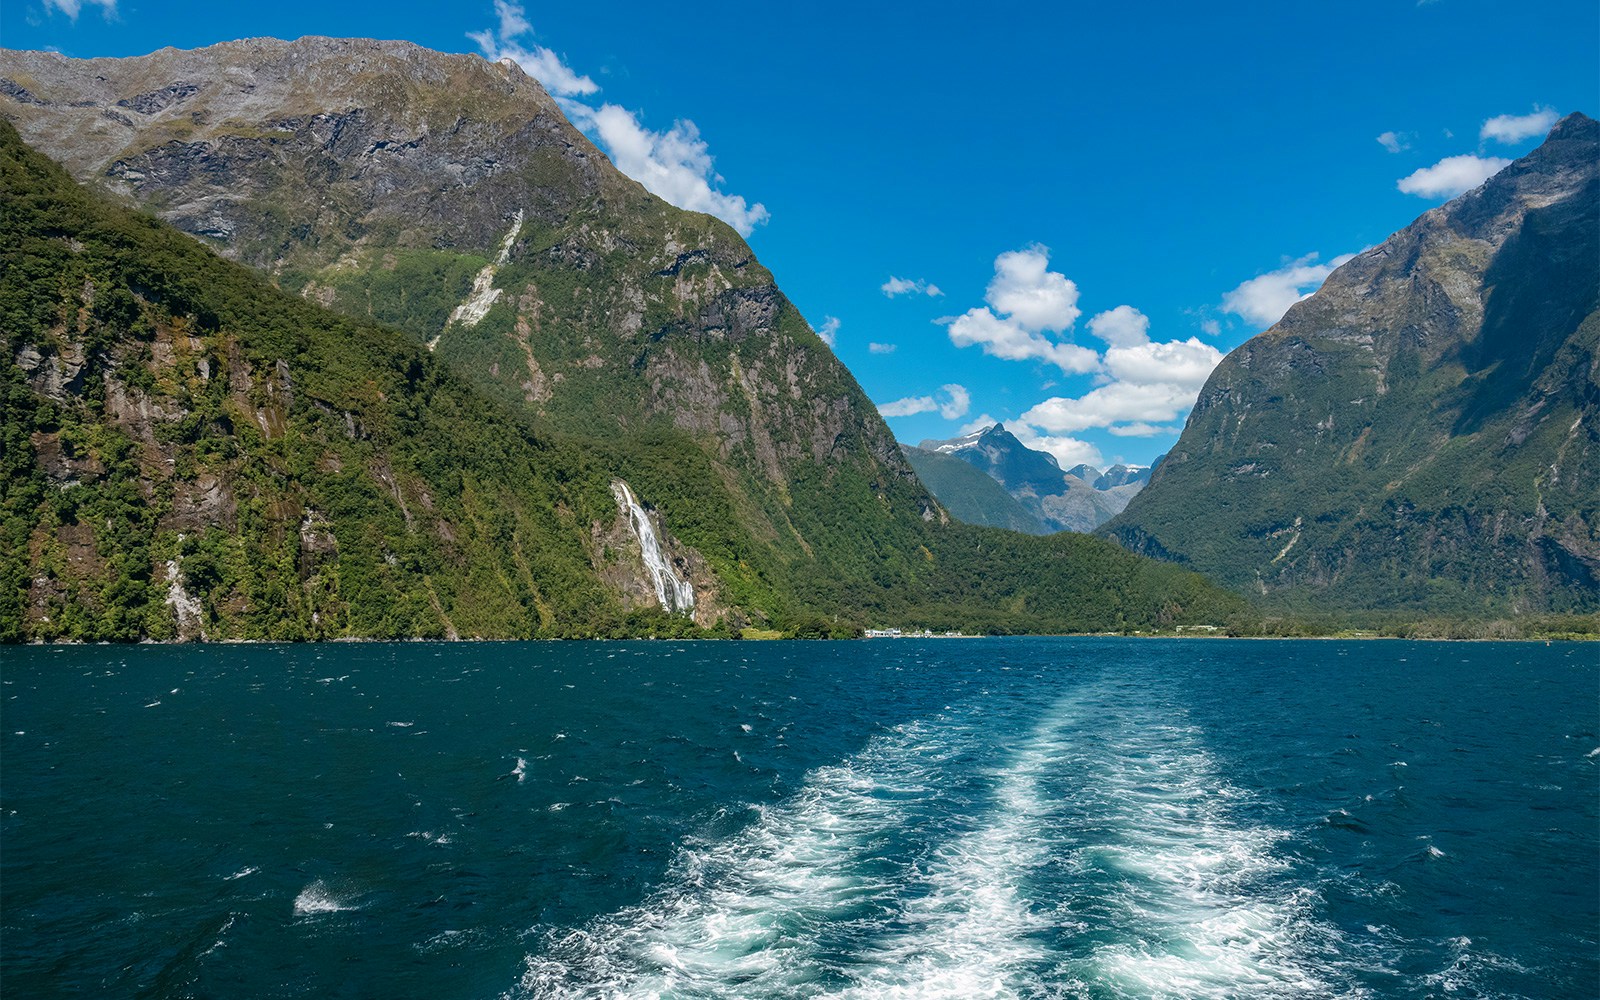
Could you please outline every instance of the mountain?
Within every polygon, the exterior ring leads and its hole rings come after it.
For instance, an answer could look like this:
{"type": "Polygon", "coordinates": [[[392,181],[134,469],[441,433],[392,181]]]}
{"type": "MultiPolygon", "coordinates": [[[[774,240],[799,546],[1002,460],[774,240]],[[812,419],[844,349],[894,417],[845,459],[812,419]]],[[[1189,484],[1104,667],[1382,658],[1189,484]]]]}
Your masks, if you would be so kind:
{"type": "Polygon", "coordinates": [[[565,117],[542,87],[513,65],[433,52],[402,42],[309,38],[293,42],[257,39],[128,59],[73,60],[52,53],[6,52],[0,109],[28,140],[76,174],[148,209],[227,256],[265,272],[282,288],[343,313],[402,328],[480,391],[526,413],[543,432],[615,442],[625,459],[616,472],[720,570],[717,580],[759,619],[776,613],[772,585],[826,606],[840,600],[851,575],[834,564],[909,538],[884,536],[875,518],[838,518],[839,509],[886,509],[896,518],[942,518],[874,408],[735,232],[711,216],[677,210],[620,173],[565,117]]]}
{"type": "Polygon", "coordinates": [[[1101,531],[1131,549],[1193,566],[1227,583],[1292,602],[1344,607],[1422,609],[1453,613],[1592,610],[1600,606],[1600,236],[1600,124],[1575,113],[1561,120],[1538,149],[1334,271],[1319,291],[1292,307],[1277,325],[1231,352],[1209,378],[1178,442],[1133,503],[1101,531]]]}
{"type": "Polygon", "coordinates": [[[1151,468],[1135,468],[1117,463],[1093,480],[1094,489],[1107,490],[1131,484],[1142,484],[1149,481],[1151,468]]]}
{"type": "Polygon", "coordinates": [[[802,523],[851,476],[852,488],[938,516],[875,410],[735,232],[715,218],[672,208],[620,173],[566,118],[540,85],[513,65],[433,52],[402,42],[307,38],[294,42],[258,39],[127,59],[72,60],[52,53],[7,52],[1,107],[26,139],[83,180],[104,184],[232,258],[267,272],[282,287],[334,309],[406,329],[484,390],[527,408],[548,428],[601,437],[671,432],[693,440],[741,493],[756,533],[804,559],[815,525],[802,523]]]}
{"type": "Polygon", "coordinates": [[[406,333],[287,294],[184,234],[83,187],[0,125],[0,640],[273,639],[584,636],[725,633],[750,623],[813,636],[883,623],[977,631],[1091,631],[1222,620],[1245,612],[1240,603],[1194,574],[1131,555],[1096,538],[1040,538],[943,522],[909,473],[867,480],[843,459],[794,465],[792,530],[774,539],[747,517],[754,493],[691,434],[660,426],[586,436],[556,429],[525,401],[508,399],[406,333]]]}
{"type": "MultiPolygon", "coordinates": [[[[1066,531],[1089,532],[1121,511],[1133,494],[1143,487],[1143,478],[1120,465],[1104,474],[1088,465],[1080,465],[1064,473],[1052,455],[1026,447],[1000,423],[953,439],[923,441],[918,448],[926,453],[960,459],[997,481],[1046,532],[1066,531]]],[[[922,478],[942,503],[947,501],[939,487],[949,480],[922,478]]],[[[1004,516],[995,509],[984,517],[1004,516]]]]}
{"type": "Polygon", "coordinates": [[[1050,530],[994,479],[967,462],[947,454],[902,444],[902,450],[918,476],[952,517],[969,524],[1003,528],[1036,535],[1050,534],[1050,530]]]}

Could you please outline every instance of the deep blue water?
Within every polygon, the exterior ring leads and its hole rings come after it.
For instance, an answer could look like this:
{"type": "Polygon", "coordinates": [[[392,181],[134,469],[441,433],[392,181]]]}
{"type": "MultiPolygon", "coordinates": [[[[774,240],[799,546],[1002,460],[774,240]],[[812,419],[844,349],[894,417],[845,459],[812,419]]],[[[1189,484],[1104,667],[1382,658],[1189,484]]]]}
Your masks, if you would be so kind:
{"type": "Polygon", "coordinates": [[[1481,997],[1593,998],[1600,994],[1600,658],[1597,645],[1023,639],[815,643],[639,643],[0,648],[0,986],[8,998],[83,995],[174,997],[1481,997]]]}

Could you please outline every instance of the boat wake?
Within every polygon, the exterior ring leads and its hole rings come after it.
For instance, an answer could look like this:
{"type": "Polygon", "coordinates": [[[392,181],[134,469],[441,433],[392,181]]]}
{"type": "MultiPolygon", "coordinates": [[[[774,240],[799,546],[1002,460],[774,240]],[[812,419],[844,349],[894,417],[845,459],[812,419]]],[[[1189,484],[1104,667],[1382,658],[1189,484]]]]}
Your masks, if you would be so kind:
{"type": "Polygon", "coordinates": [[[1317,921],[1318,887],[1300,884],[1276,850],[1287,834],[1239,818],[1247,796],[1222,778],[1199,733],[1168,707],[1119,703],[1127,693],[1091,683],[1055,703],[1034,707],[1030,725],[981,703],[896,728],[844,762],[814,770],[801,789],[728,838],[683,847],[659,890],[642,902],[574,929],[542,931],[511,997],[897,998],[1350,996],[1361,992],[1337,967],[1338,932],[1317,921]]]}

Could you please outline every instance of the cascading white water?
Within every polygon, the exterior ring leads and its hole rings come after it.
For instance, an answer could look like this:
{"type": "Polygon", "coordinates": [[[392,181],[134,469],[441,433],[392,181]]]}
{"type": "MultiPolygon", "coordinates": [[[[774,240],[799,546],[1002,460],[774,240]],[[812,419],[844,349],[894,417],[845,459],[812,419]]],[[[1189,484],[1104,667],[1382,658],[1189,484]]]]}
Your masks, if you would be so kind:
{"type": "Polygon", "coordinates": [[[691,583],[686,579],[680,579],[662,552],[653,524],[626,483],[620,479],[611,481],[611,490],[619,506],[627,511],[630,523],[639,542],[644,563],[651,574],[656,598],[663,609],[673,613],[689,613],[695,605],[695,595],[691,583]]]}

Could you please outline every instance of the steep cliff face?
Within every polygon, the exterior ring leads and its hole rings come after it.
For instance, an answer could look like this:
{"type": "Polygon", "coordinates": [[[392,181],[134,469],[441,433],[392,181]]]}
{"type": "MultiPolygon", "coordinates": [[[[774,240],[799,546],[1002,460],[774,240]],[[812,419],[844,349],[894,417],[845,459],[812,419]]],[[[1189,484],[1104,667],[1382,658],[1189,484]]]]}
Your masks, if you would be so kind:
{"type": "Polygon", "coordinates": [[[407,329],[484,390],[528,408],[553,430],[619,438],[670,431],[693,439],[742,494],[763,535],[788,538],[798,554],[817,543],[790,508],[808,502],[806,483],[839,477],[917,515],[938,516],[872,405],[733,230],[712,217],[673,209],[621,174],[565,117],[540,85],[513,66],[423,50],[409,43],[307,38],[294,42],[258,39],[129,59],[72,60],[52,53],[5,52],[0,108],[30,143],[67,166],[81,180],[108,186],[235,259],[267,271],[280,286],[342,311],[407,329]]]}
{"type": "Polygon", "coordinates": [[[726,582],[755,619],[779,612],[779,592],[826,604],[839,600],[850,574],[841,567],[884,545],[910,546],[922,520],[943,520],[860,387],[819,339],[737,234],[715,218],[674,209],[623,175],[570,123],[540,85],[513,66],[424,50],[408,43],[309,38],[293,42],[257,39],[128,59],[73,60],[52,53],[6,52],[0,63],[0,110],[27,139],[90,184],[110,189],[317,304],[405,329],[481,391],[529,414],[547,433],[579,436],[605,451],[611,473],[635,484],[666,530],[707,556],[698,574],[726,582]]]}
{"type": "Polygon", "coordinates": [[[1317,293],[1291,308],[1279,324],[1233,351],[1209,378],[1179,441],[1140,495],[1103,531],[1134,550],[1187,563],[1233,585],[1296,599],[1369,607],[1414,607],[1447,611],[1592,609],[1600,604],[1600,377],[1596,361],[1600,300],[1600,124],[1577,113],[1560,122],[1543,145],[1475,190],[1440,207],[1335,271],[1317,293]]]}

